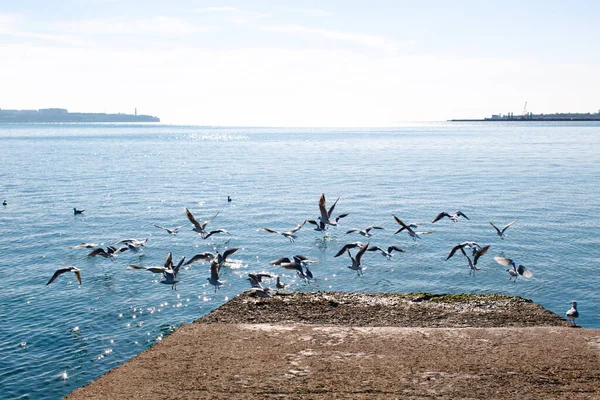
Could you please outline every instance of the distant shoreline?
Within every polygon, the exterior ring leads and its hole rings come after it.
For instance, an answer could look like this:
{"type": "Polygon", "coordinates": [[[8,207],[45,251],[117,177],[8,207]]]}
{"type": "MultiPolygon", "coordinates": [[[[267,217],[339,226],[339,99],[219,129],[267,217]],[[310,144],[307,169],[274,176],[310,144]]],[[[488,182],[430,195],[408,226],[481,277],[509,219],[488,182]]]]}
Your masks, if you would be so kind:
{"type": "Polygon", "coordinates": [[[150,122],[157,123],[161,121],[159,117],[147,115],[137,115],[137,109],[135,114],[131,114],[119,113],[115,114],[99,113],[70,113],[67,109],[53,108],[48,109],[30,110],[12,110],[0,109],[0,123],[66,123],[71,122],[88,123],[111,122],[150,122]]]}

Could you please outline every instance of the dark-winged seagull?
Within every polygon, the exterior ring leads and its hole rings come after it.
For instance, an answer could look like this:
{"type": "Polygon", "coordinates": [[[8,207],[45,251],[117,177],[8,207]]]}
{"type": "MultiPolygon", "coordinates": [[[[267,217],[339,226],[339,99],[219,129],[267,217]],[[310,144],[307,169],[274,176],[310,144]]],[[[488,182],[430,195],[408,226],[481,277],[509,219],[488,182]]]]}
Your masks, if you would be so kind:
{"type": "Polygon", "coordinates": [[[81,271],[77,268],[73,266],[68,266],[63,268],[56,270],[52,277],[51,276],[50,280],[45,284],[48,285],[55,281],[58,277],[64,273],[69,272],[74,272],[74,273],[79,284],[80,286],[82,282],[80,272],[81,271]]]}
{"type": "Polygon", "coordinates": [[[383,227],[375,226],[368,226],[364,229],[354,228],[349,229],[346,233],[348,234],[351,233],[356,232],[360,234],[365,237],[370,237],[373,235],[369,232],[374,229],[381,230],[385,229],[383,227]]]}
{"type": "Polygon", "coordinates": [[[497,235],[502,239],[506,238],[505,237],[505,231],[516,222],[516,220],[511,222],[506,225],[501,229],[497,228],[490,220],[489,223],[495,230],[497,235]]]}
{"type": "Polygon", "coordinates": [[[412,229],[417,228],[418,224],[406,224],[396,216],[393,213],[392,215],[394,219],[400,226],[400,228],[393,234],[396,234],[406,230],[410,237],[415,241],[420,238],[421,240],[420,235],[428,234],[432,234],[434,232],[427,232],[429,231],[421,232],[416,232],[412,229]]]}
{"type": "Polygon", "coordinates": [[[432,223],[434,223],[440,220],[445,217],[448,217],[451,221],[456,222],[457,222],[460,217],[464,217],[465,219],[470,220],[469,219],[465,214],[458,210],[456,210],[453,215],[447,212],[443,212],[439,213],[433,220],[432,223]]]}
{"type": "Polygon", "coordinates": [[[182,228],[183,226],[183,225],[172,228],[168,228],[160,226],[154,223],[152,225],[156,227],[157,228],[167,231],[170,235],[176,235],[178,230],[182,228]]]}
{"type": "Polygon", "coordinates": [[[270,228],[263,227],[262,229],[266,231],[267,232],[279,234],[287,238],[290,242],[294,242],[297,237],[296,232],[302,228],[307,221],[305,219],[305,221],[298,225],[292,229],[284,232],[275,230],[270,228]]]}
{"type": "Polygon", "coordinates": [[[369,246],[369,243],[365,243],[367,244],[362,245],[354,257],[352,255],[349,248],[347,251],[347,255],[348,254],[350,258],[352,263],[348,268],[353,270],[357,272],[358,275],[361,275],[366,268],[362,266],[362,258],[364,254],[367,250],[369,246]]]}

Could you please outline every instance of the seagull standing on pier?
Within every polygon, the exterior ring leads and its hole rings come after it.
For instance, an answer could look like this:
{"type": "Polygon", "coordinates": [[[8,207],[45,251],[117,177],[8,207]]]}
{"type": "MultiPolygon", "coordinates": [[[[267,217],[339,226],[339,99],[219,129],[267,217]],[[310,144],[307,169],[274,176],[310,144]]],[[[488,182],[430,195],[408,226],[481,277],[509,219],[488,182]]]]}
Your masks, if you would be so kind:
{"type": "Polygon", "coordinates": [[[571,301],[571,303],[572,307],[566,312],[566,316],[569,321],[571,322],[574,327],[575,324],[575,319],[579,317],[579,313],[577,310],[577,302],[575,301],[571,301]]]}

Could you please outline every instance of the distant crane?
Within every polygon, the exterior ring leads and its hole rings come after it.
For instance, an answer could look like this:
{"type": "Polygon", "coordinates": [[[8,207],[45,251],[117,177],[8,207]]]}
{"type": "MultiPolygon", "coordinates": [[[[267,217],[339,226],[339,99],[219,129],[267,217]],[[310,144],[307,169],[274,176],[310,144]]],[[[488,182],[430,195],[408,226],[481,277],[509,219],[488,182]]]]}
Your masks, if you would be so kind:
{"type": "Polygon", "coordinates": [[[524,106],[522,114],[523,119],[527,119],[528,117],[527,104],[527,100],[524,105],[524,106]]]}

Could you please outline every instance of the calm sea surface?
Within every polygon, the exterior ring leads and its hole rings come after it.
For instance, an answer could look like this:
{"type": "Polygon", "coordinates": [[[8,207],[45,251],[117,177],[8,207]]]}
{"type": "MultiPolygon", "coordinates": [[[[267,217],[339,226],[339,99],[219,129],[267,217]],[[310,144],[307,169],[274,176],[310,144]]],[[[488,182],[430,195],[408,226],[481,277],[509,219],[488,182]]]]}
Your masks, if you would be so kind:
{"type": "Polygon", "coordinates": [[[0,125],[0,201],[7,199],[8,206],[0,206],[0,269],[0,398],[59,398],[151,346],[182,323],[192,322],[248,288],[247,273],[265,271],[281,275],[294,291],[336,291],[468,293],[502,293],[526,297],[563,316],[573,299],[579,302],[581,326],[600,329],[600,123],[459,124],[440,123],[381,129],[333,129],[219,128],[155,125],[0,125]],[[237,246],[232,266],[222,268],[226,285],[216,292],[206,279],[210,275],[207,263],[196,262],[181,272],[177,291],[159,283],[160,277],[145,271],[127,269],[127,264],[162,265],[169,251],[175,261],[206,251],[222,250],[237,246]],[[345,243],[365,238],[346,232],[347,228],[380,225],[386,230],[375,231],[370,243],[387,247],[393,243],[407,250],[387,260],[377,253],[367,253],[362,261],[368,267],[362,277],[347,268],[349,257],[332,257],[345,243]],[[287,231],[306,219],[318,217],[318,198],[324,192],[330,205],[340,196],[335,212],[350,214],[324,236],[307,224],[299,232],[295,243],[260,229],[264,227],[287,231]],[[66,249],[85,241],[108,245],[124,238],[150,238],[143,253],[121,253],[115,260],[87,257],[88,249],[66,249]],[[288,271],[268,264],[270,260],[301,253],[318,262],[312,269],[317,281],[308,285],[288,271]],[[465,257],[459,254],[444,262],[453,244],[473,240],[492,247],[480,260],[481,270],[470,276],[465,257]],[[192,229],[183,211],[186,206],[202,221],[219,212],[208,228],[226,228],[231,235],[220,234],[203,241],[192,229]],[[535,276],[512,283],[506,271],[492,259],[501,254],[528,267],[535,276]],[[421,230],[435,232],[414,243],[406,233],[392,235],[397,228],[392,213],[407,222],[422,222],[421,230]],[[83,282],[79,287],[72,272],[45,286],[56,269],[71,265],[80,268],[83,282]],[[459,209],[471,219],[430,223],[437,213],[459,209]],[[487,221],[500,226],[516,220],[501,241],[487,221]],[[151,224],[169,227],[184,226],[175,237],[151,224]],[[81,215],[73,215],[73,207],[87,210],[81,215]]]}

